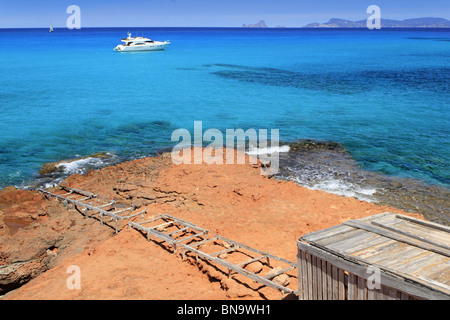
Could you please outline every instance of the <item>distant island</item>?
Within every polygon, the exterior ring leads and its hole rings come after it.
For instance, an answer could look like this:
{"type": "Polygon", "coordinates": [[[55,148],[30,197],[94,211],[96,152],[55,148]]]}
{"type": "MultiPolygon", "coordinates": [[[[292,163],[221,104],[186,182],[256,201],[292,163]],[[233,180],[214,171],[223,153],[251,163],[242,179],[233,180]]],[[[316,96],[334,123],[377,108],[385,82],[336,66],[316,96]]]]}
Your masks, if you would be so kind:
{"type": "MultiPolygon", "coordinates": [[[[401,20],[385,19],[381,19],[381,27],[384,28],[450,28],[450,20],[443,18],[426,17],[422,18],[416,18],[401,20]]],[[[327,22],[323,23],[313,22],[302,27],[305,28],[367,28],[367,19],[357,21],[353,21],[336,18],[332,18],[327,22]]],[[[241,28],[271,28],[265,23],[264,19],[254,24],[243,24],[241,28]]],[[[273,28],[287,28],[284,26],[278,25],[273,28]]]]}
{"type": "MultiPolygon", "coordinates": [[[[381,27],[384,28],[450,28],[450,20],[443,18],[439,18],[428,17],[424,18],[418,18],[401,20],[381,19],[381,27]]],[[[317,22],[305,25],[304,28],[366,28],[367,20],[352,21],[334,18],[325,23],[317,23],[317,22]]]]}
{"type": "MultiPolygon", "coordinates": [[[[245,28],[269,28],[266,24],[264,20],[260,20],[258,23],[254,24],[247,24],[249,25],[243,24],[242,27],[245,28]]],[[[285,26],[278,25],[274,28],[285,28],[285,26]]]]}
{"type": "Polygon", "coordinates": [[[249,25],[243,24],[242,27],[245,28],[268,28],[268,26],[266,24],[264,20],[260,20],[258,23],[254,24],[247,24],[249,25]]]}

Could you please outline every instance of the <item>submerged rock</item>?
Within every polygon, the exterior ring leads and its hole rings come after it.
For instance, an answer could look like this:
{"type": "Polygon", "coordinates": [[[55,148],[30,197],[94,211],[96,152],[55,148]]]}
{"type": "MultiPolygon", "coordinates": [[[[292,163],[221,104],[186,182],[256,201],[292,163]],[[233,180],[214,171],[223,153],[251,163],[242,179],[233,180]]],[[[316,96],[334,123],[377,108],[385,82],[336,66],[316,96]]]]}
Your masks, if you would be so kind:
{"type": "Polygon", "coordinates": [[[331,141],[327,141],[313,140],[306,139],[304,140],[300,140],[289,144],[290,150],[290,151],[294,152],[299,151],[322,150],[328,150],[345,151],[345,150],[344,146],[339,143],[331,141]]]}
{"type": "Polygon", "coordinates": [[[52,162],[46,163],[42,166],[42,168],[39,172],[41,175],[45,175],[50,174],[61,171],[61,172],[65,169],[61,165],[73,163],[73,162],[87,159],[92,158],[103,159],[107,159],[112,157],[112,154],[105,152],[100,152],[94,154],[78,158],[61,160],[56,162],[52,162]]]}

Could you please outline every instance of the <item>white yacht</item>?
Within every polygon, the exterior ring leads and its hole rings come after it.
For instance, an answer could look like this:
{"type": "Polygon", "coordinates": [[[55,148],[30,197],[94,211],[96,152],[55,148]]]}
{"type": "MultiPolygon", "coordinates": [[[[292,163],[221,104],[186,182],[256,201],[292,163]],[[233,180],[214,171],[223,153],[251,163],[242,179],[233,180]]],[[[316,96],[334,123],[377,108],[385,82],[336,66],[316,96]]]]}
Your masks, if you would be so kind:
{"type": "Polygon", "coordinates": [[[142,37],[131,37],[131,33],[127,33],[128,37],[120,40],[125,43],[119,45],[114,48],[115,51],[125,52],[138,51],[157,51],[164,50],[170,43],[168,40],[163,42],[159,41],[154,41],[148,38],[142,37]]]}

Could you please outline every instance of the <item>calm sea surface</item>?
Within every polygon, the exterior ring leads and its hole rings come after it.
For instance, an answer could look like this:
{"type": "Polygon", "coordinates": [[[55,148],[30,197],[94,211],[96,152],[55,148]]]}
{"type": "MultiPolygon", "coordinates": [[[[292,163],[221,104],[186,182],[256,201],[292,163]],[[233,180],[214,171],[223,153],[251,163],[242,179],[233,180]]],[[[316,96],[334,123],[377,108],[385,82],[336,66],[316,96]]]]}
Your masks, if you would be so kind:
{"type": "MultiPolygon", "coordinates": [[[[409,179],[421,185],[439,189],[443,195],[448,195],[450,183],[450,29],[330,30],[329,29],[241,29],[241,28],[85,28],[80,30],[56,29],[50,34],[47,29],[0,29],[0,188],[11,184],[22,188],[49,181],[38,174],[45,162],[81,157],[102,151],[112,155],[109,159],[85,159],[65,168],[64,174],[83,171],[110,163],[154,154],[155,151],[173,146],[172,131],[181,127],[192,131],[195,120],[203,121],[203,129],[280,129],[280,139],[287,143],[308,139],[340,143],[359,169],[388,179],[409,179]],[[164,52],[118,53],[113,50],[128,31],[157,40],[170,40],[172,43],[164,52]]],[[[342,190],[353,186],[369,196],[382,186],[366,181],[364,186],[347,181],[338,175],[348,173],[349,167],[343,167],[341,173],[330,155],[328,163],[320,164],[321,170],[304,171],[306,166],[292,161],[284,166],[283,176],[313,188],[342,190]],[[333,175],[323,176],[323,164],[333,175]]],[[[447,215],[447,202],[439,210],[447,215]]]]}

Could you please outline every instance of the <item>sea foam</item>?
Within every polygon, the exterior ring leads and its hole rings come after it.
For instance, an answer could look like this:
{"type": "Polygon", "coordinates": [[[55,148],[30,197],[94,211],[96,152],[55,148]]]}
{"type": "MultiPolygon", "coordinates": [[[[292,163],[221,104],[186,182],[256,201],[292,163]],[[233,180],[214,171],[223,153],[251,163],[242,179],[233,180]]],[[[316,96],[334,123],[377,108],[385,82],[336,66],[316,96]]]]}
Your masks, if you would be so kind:
{"type": "Polygon", "coordinates": [[[263,155],[275,153],[282,153],[289,152],[290,148],[289,145],[282,145],[284,146],[271,147],[259,148],[255,148],[251,149],[246,153],[249,155],[254,155],[252,156],[259,155],[263,155]]]}

